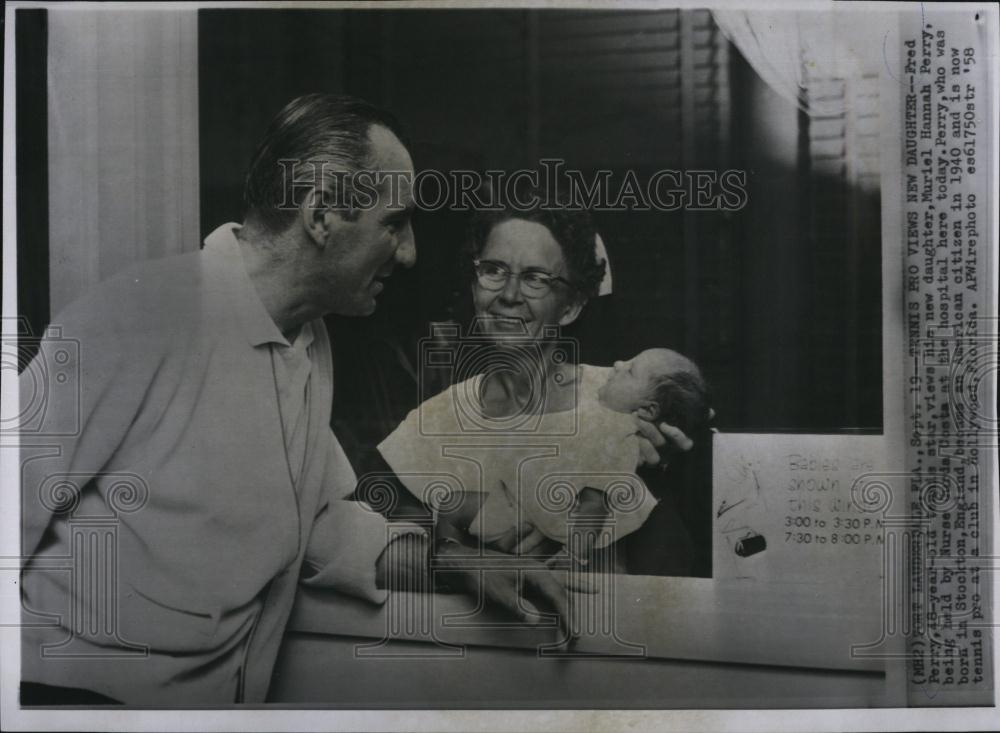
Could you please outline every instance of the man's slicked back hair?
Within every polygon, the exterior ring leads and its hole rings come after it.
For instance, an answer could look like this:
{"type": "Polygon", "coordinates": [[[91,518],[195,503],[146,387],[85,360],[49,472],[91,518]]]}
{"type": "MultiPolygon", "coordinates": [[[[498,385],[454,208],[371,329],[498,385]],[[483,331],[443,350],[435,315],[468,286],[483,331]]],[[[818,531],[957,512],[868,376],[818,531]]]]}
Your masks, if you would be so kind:
{"type": "Polygon", "coordinates": [[[272,120],[251,161],[245,181],[244,198],[247,219],[253,219],[275,233],[284,231],[294,220],[303,196],[313,187],[322,183],[317,176],[325,168],[352,173],[369,167],[371,149],[368,130],[374,125],[384,126],[402,140],[398,122],[390,113],[356,97],[324,93],[312,93],[292,99],[272,120]]]}

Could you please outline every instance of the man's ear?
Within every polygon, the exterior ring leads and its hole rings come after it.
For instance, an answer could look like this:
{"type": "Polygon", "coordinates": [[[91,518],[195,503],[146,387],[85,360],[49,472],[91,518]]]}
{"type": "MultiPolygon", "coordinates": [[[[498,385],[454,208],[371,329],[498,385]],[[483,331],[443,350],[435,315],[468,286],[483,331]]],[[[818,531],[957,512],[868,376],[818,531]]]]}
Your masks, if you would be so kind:
{"type": "Polygon", "coordinates": [[[639,417],[649,422],[653,422],[659,418],[660,409],[658,404],[654,401],[651,400],[646,402],[638,408],[637,413],[639,417]]]}
{"type": "Polygon", "coordinates": [[[299,206],[300,219],[305,230],[314,244],[321,248],[325,247],[330,240],[331,235],[343,227],[356,220],[358,213],[356,209],[341,209],[326,205],[327,196],[321,189],[313,188],[303,199],[299,206]]]}
{"type": "Polygon", "coordinates": [[[567,326],[573,323],[579,316],[586,302],[584,299],[574,298],[564,309],[559,321],[559,326],[567,326]]]}
{"type": "Polygon", "coordinates": [[[319,248],[324,248],[329,240],[332,229],[340,218],[334,212],[324,205],[322,192],[313,187],[303,198],[299,205],[299,212],[300,220],[311,241],[319,248]]]}

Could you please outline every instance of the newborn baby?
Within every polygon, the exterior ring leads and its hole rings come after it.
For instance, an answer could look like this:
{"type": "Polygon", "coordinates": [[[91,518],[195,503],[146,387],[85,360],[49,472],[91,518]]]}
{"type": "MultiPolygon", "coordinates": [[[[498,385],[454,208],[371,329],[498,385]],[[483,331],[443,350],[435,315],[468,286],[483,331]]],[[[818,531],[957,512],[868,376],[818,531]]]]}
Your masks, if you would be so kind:
{"type": "Polygon", "coordinates": [[[679,428],[690,436],[704,429],[708,420],[709,408],[706,385],[696,365],[678,352],[662,348],[644,350],[628,362],[616,362],[612,372],[605,384],[598,391],[598,398],[601,405],[616,412],[627,413],[635,412],[645,420],[664,422],[679,428]]]}
{"type": "Polygon", "coordinates": [[[379,445],[379,451],[398,478],[412,494],[438,512],[438,518],[480,538],[485,544],[499,547],[516,529],[531,525],[548,539],[548,552],[568,543],[572,522],[599,528],[581,550],[603,547],[639,528],[657,502],[635,471],[641,463],[640,442],[633,413],[647,420],[671,424],[695,437],[710,419],[705,383],[694,363],[677,353],[666,349],[649,349],[611,369],[580,364],[576,383],[577,409],[542,414],[538,424],[511,437],[509,426],[499,425],[496,435],[488,429],[469,429],[462,415],[484,413],[480,401],[481,374],[451,387],[421,404],[379,445]],[[451,489],[444,492],[430,490],[444,482],[451,489]]]}
{"type": "Polygon", "coordinates": [[[614,517],[614,530],[594,539],[593,547],[600,548],[640,527],[656,502],[638,477],[626,484],[633,489],[614,496],[613,487],[623,487],[623,482],[614,478],[632,474],[641,463],[638,437],[632,413],[646,420],[672,424],[691,436],[706,428],[710,412],[706,385],[695,363],[669,348],[646,349],[628,362],[617,362],[612,370],[584,366],[578,409],[579,427],[577,434],[561,442],[559,456],[553,460],[526,462],[521,473],[521,492],[514,492],[505,484],[502,492],[491,492],[468,526],[469,532],[489,543],[506,534],[518,521],[517,505],[522,508],[520,520],[529,522],[551,540],[563,545],[567,543],[571,518],[614,517]],[[576,473],[578,479],[560,482],[560,489],[572,484],[578,498],[572,509],[558,510],[545,498],[547,486],[554,486],[553,476],[576,473]],[[603,377],[607,379],[595,390],[594,381],[603,377]]]}

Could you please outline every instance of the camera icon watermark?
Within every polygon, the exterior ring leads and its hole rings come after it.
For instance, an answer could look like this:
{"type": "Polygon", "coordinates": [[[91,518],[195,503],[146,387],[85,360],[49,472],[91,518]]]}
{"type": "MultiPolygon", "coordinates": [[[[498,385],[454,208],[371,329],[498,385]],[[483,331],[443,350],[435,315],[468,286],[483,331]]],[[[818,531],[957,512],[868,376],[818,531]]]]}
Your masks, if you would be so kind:
{"type": "Polygon", "coordinates": [[[459,436],[491,435],[499,437],[530,434],[538,436],[558,436],[575,435],[579,429],[575,410],[567,411],[568,420],[544,420],[540,407],[551,389],[571,390],[572,405],[578,404],[577,380],[567,380],[559,367],[578,363],[579,345],[576,339],[562,336],[559,326],[545,326],[537,338],[530,335],[521,320],[476,317],[463,335],[459,324],[447,323],[432,324],[430,335],[419,340],[418,378],[422,394],[433,393],[436,385],[450,385],[451,406],[442,410],[440,402],[424,400],[418,408],[418,430],[425,436],[459,436]],[[516,375],[528,389],[523,408],[513,414],[497,417],[487,416],[483,403],[482,385],[487,379],[504,373],[516,375]]]}
{"type": "Polygon", "coordinates": [[[851,490],[853,503],[862,512],[878,517],[882,539],[881,631],[878,640],[851,646],[851,656],[888,659],[904,659],[916,665],[928,659],[955,657],[964,644],[982,636],[982,628],[993,626],[988,617],[989,582],[979,571],[1000,567],[986,554],[979,553],[978,542],[984,531],[979,522],[978,504],[953,475],[945,473],[865,473],[856,479],[851,490]],[[902,506],[904,513],[889,513],[894,504],[897,512],[902,506]]]}
{"type": "Polygon", "coordinates": [[[49,326],[41,338],[32,335],[25,319],[4,319],[4,334],[1,345],[3,378],[17,381],[20,388],[20,400],[14,405],[4,404],[4,411],[0,416],[0,439],[20,435],[22,439],[48,436],[61,437],[77,435],[80,430],[80,384],[79,375],[80,341],[63,334],[59,326],[49,326]],[[59,423],[46,422],[52,406],[59,406],[59,423]]]}
{"type": "Polygon", "coordinates": [[[572,576],[590,581],[595,593],[569,594],[568,601],[577,636],[573,644],[566,638],[537,647],[538,656],[544,658],[586,658],[605,659],[642,658],[647,656],[646,645],[626,640],[618,626],[617,592],[618,540],[643,522],[655,503],[642,481],[635,475],[610,472],[552,472],[526,484],[524,495],[534,498],[532,519],[537,525],[548,524],[550,535],[563,541],[563,546],[549,561],[550,567],[562,567],[572,576]],[[584,500],[581,487],[589,488],[597,502],[584,500]],[[600,554],[599,567],[593,567],[594,551],[600,554]],[[597,572],[586,572],[590,567],[597,572]]]}

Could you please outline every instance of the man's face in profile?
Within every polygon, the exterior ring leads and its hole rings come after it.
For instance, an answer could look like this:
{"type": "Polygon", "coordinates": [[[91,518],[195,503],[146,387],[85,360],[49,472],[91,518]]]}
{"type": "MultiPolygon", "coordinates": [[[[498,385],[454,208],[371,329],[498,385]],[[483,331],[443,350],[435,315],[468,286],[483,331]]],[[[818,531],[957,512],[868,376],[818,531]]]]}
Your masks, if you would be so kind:
{"type": "Polygon", "coordinates": [[[413,200],[410,186],[413,176],[413,165],[408,151],[393,133],[381,125],[374,125],[369,129],[370,151],[368,164],[373,179],[378,183],[379,195],[373,207],[362,208],[353,219],[335,211],[332,215],[341,219],[333,230],[325,255],[326,267],[326,287],[328,312],[344,315],[365,316],[375,312],[377,295],[384,289],[384,282],[397,266],[410,267],[416,262],[416,248],[410,221],[413,209],[413,200]]]}

